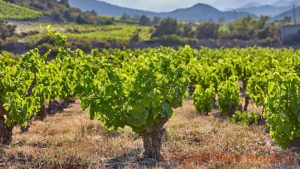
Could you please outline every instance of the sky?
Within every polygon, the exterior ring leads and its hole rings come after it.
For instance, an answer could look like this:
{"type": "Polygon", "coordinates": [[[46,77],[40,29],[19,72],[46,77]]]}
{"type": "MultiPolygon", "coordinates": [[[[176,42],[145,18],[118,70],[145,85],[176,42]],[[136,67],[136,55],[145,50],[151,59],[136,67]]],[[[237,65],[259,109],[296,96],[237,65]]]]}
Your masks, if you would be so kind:
{"type": "Polygon", "coordinates": [[[169,11],[180,8],[184,8],[193,6],[194,4],[201,3],[212,5],[217,8],[223,10],[228,9],[232,9],[240,7],[248,3],[253,2],[262,4],[266,4],[271,3],[277,1],[275,0],[101,0],[112,4],[113,4],[121,6],[126,7],[151,11],[160,12],[165,11],[169,11]]]}

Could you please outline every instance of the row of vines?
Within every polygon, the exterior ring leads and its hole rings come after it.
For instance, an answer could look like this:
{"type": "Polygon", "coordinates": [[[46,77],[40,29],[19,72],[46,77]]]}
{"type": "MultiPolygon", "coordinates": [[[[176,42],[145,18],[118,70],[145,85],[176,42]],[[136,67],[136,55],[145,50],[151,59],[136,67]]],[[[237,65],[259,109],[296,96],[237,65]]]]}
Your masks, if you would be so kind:
{"type": "Polygon", "coordinates": [[[52,60],[48,57],[51,52],[41,55],[37,49],[31,50],[17,59],[13,59],[4,55],[0,55],[0,143],[9,144],[12,139],[12,128],[18,125],[24,127],[28,126],[31,120],[43,115],[46,103],[49,107],[53,101],[61,100],[80,99],[82,109],[88,109],[91,119],[99,119],[103,125],[110,129],[116,129],[128,126],[143,138],[146,158],[160,159],[160,152],[164,125],[173,115],[173,108],[181,107],[183,102],[188,96],[188,90],[191,94],[198,113],[206,115],[217,109],[223,117],[231,117],[237,120],[244,118],[254,121],[261,120],[265,121],[269,128],[271,137],[283,148],[287,148],[300,139],[300,51],[288,49],[251,48],[241,49],[210,49],[206,48],[198,50],[187,47],[176,49],[163,47],[155,49],[147,49],[125,50],[113,49],[100,51],[94,50],[89,55],[80,50],[71,50],[64,47],[66,42],[65,37],[48,29],[48,34],[55,40],[58,50],[57,56],[52,60]],[[254,114],[247,110],[250,103],[262,108],[262,112],[254,114]]]}

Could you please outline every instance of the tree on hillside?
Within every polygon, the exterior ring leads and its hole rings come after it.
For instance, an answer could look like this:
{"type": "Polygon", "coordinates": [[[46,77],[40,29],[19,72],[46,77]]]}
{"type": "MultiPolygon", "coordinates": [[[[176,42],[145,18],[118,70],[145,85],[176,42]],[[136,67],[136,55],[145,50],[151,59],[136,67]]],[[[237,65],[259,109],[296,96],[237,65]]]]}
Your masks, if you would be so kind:
{"type": "Polygon", "coordinates": [[[150,25],[150,20],[151,22],[150,18],[145,15],[143,15],[140,17],[139,24],[140,25],[145,26],[150,25]]]}
{"type": "Polygon", "coordinates": [[[5,39],[13,35],[15,31],[16,26],[14,25],[10,25],[5,22],[6,21],[0,20],[0,40],[7,40],[5,39]]]}
{"type": "Polygon", "coordinates": [[[285,22],[291,23],[290,22],[292,21],[292,17],[288,16],[285,16],[282,21],[285,22]]]}
{"type": "Polygon", "coordinates": [[[168,35],[177,34],[178,28],[178,23],[176,19],[170,18],[165,18],[165,20],[164,18],[156,28],[154,33],[151,35],[154,37],[158,37],[162,35],[168,35]]]}
{"type": "Polygon", "coordinates": [[[240,19],[233,22],[234,23],[229,24],[229,28],[231,36],[231,38],[235,38],[239,39],[248,40],[257,38],[262,39],[270,38],[273,39],[278,39],[279,29],[278,24],[268,23],[269,17],[267,16],[262,16],[258,19],[257,20],[251,17],[252,16],[247,16],[240,19]]]}
{"type": "Polygon", "coordinates": [[[255,32],[257,28],[257,21],[253,18],[250,16],[246,16],[240,19],[235,21],[229,25],[229,28],[231,31],[232,36],[235,38],[247,40],[252,38],[255,37],[255,32]]]}
{"type": "Polygon", "coordinates": [[[153,17],[152,21],[151,22],[152,25],[156,25],[160,23],[161,19],[160,17],[155,17],[157,16],[153,17]]]}
{"type": "Polygon", "coordinates": [[[82,14],[81,14],[77,16],[76,19],[76,23],[81,24],[88,24],[88,22],[82,14]]]}
{"type": "Polygon", "coordinates": [[[182,36],[185,37],[192,37],[190,38],[194,37],[195,33],[195,31],[193,29],[193,23],[186,23],[188,24],[184,24],[183,27],[182,36]]]}
{"type": "Polygon", "coordinates": [[[67,0],[60,0],[60,4],[65,5],[63,6],[69,7],[69,1],[67,0]]]}
{"type": "Polygon", "coordinates": [[[265,39],[270,38],[276,40],[280,40],[281,36],[280,37],[281,33],[281,28],[280,24],[272,23],[270,24],[268,24],[262,29],[257,32],[257,37],[260,39],[265,39]]]}
{"type": "Polygon", "coordinates": [[[140,35],[141,29],[137,29],[132,35],[130,39],[130,42],[136,42],[140,41],[140,35]]]}
{"type": "Polygon", "coordinates": [[[91,10],[90,13],[91,14],[95,16],[99,15],[98,14],[95,10],[91,10]]]}
{"type": "Polygon", "coordinates": [[[55,21],[62,22],[64,21],[63,15],[59,12],[53,12],[51,16],[55,21]]]}
{"type": "Polygon", "coordinates": [[[267,21],[271,18],[268,16],[261,16],[257,22],[257,28],[260,29],[266,28],[265,27],[267,23],[267,21]]]}
{"type": "Polygon", "coordinates": [[[205,22],[201,24],[197,27],[196,32],[196,37],[199,39],[207,39],[216,38],[218,37],[218,33],[220,25],[212,22],[205,22]]]}
{"type": "Polygon", "coordinates": [[[129,17],[131,16],[126,13],[123,13],[123,14],[120,19],[122,20],[120,21],[129,21],[131,17],[129,17]]]}

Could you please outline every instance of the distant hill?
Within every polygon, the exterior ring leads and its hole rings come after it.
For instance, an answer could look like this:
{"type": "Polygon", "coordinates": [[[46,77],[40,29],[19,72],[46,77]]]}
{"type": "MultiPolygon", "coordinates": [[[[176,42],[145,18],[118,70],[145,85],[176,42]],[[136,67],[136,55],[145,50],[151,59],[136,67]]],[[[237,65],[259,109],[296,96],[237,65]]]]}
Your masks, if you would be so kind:
{"type": "Polygon", "coordinates": [[[41,12],[34,10],[21,6],[6,2],[0,0],[0,19],[5,19],[22,20],[31,19],[35,19],[39,18],[42,14],[41,12]]]}
{"type": "Polygon", "coordinates": [[[150,12],[146,11],[133,9],[122,7],[115,5],[110,4],[102,1],[92,0],[69,0],[69,4],[70,6],[78,8],[84,11],[90,11],[94,10],[95,11],[100,15],[117,16],[121,16],[125,13],[132,16],[137,15],[141,15],[154,16],[155,14],[154,12],[150,12]]]}
{"type": "Polygon", "coordinates": [[[244,8],[257,7],[262,5],[256,2],[250,2],[240,7],[240,8],[244,8]]]}
{"type": "Polygon", "coordinates": [[[273,6],[282,7],[290,7],[291,8],[293,4],[297,5],[298,7],[300,5],[300,1],[298,0],[279,0],[277,1],[272,4],[273,6]]]}
{"type": "Polygon", "coordinates": [[[169,12],[164,13],[160,13],[160,16],[165,17],[172,17],[181,20],[188,20],[199,21],[197,20],[204,21],[210,21],[208,20],[215,21],[222,20],[227,21],[231,21],[249,15],[249,13],[241,12],[237,12],[231,11],[223,12],[211,6],[204,4],[199,3],[189,8],[179,9],[169,12]]]}
{"type": "Polygon", "coordinates": [[[255,2],[253,2],[249,3],[238,9],[236,10],[240,12],[245,12],[253,14],[259,16],[263,15],[267,15],[273,17],[274,17],[281,14],[291,10],[293,5],[300,6],[300,1],[298,0],[279,0],[271,4],[265,5],[259,5],[259,3],[255,2]]]}
{"type": "Polygon", "coordinates": [[[249,14],[245,12],[223,12],[211,6],[204,4],[199,3],[189,8],[178,9],[170,12],[165,12],[159,13],[134,9],[122,7],[110,4],[105,2],[94,0],[69,0],[70,6],[78,8],[85,11],[90,10],[88,11],[95,10],[98,14],[103,15],[117,16],[121,16],[126,13],[132,16],[137,15],[157,16],[160,17],[170,17],[175,18],[180,20],[197,21],[201,20],[202,21],[206,21],[210,20],[217,21],[221,19],[225,21],[231,21],[243,17],[249,14]]]}
{"type": "MultiPolygon", "coordinates": [[[[291,10],[284,12],[280,14],[273,18],[273,20],[281,20],[285,18],[286,17],[293,17],[293,11],[291,8],[291,10]]],[[[300,22],[300,7],[296,8],[296,21],[299,22],[300,22]]]]}
{"type": "Polygon", "coordinates": [[[237,9],[237,11],[251,13],[258,16],[265,15],[271,16],[272,17],[277,15],[283,12],[287,11],[291,9],[291,7],[283,6],[264,5],[262,6],[255,6],[243,8],[237,9]]]}

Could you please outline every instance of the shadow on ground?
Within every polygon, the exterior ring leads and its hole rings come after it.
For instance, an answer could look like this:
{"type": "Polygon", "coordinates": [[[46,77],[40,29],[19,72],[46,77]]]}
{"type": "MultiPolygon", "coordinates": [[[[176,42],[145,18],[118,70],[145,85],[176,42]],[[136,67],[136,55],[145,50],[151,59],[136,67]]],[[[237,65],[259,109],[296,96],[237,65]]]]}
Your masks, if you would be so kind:
{"type": "Polygon", "coordinates": [[[6,165],[5,161],[3,157],[4,157],[4,146],[0,144],[0,168],[5,166],[6,165]]]}
{"type": "Polygon", "coordinates": [[[164,169],[178,168],[177,164],[169,161],[168,160],[161,162],[158,163],[154,161],[151,159],[144,159],[142,158],[142,154],[143,150],[141,149],[134,149],[120,156],[118,156],[114,158],[105,160],[104,163],[105,168],[108,169],[128,169],[137,168],[141,169],[152,168],[166,168],[164,169]]]}

